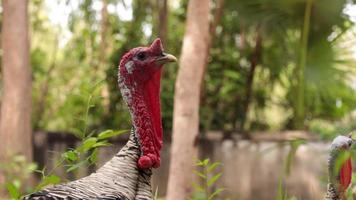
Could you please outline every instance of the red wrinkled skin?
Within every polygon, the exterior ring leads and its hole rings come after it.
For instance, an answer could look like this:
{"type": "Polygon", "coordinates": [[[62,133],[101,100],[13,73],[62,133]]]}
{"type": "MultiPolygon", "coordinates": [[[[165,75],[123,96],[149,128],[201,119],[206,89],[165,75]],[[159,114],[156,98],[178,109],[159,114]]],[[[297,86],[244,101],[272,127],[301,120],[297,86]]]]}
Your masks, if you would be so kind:
{"type": "Polygon", "coordinates": [[[347,189],[351,182],[352,173],[352,169],[351,158],[348,158],[343,164],[341,167],[340,172],[340,186],[339,190],[342,192],[343,192],[347,189]]]}
{"type": "Polygon", "coordinates": [[[121,60],[119,67],[119,85],[123,96],[129,108],[133,120],[133,124],[138,137],[141,149],[141,155],[138,161],[138,165],[139,169],[156,168],[160,166],[160,152],[162,145],[162,138],[163,132],[162,127],[160,105],[160,83],[162,66],[157,66],[155,60],[156,57],[162,54],[163,50],[160,40],[156,39],[150,47],[141,47],[133,49],[126,53],[121,60]],[[143,61],[135,59],[136,54],[143,51],[147,54],[147,58],[143,61]],[[133,67],[128,69],[126,64],[129,62],[133,62],[133,67]]]}

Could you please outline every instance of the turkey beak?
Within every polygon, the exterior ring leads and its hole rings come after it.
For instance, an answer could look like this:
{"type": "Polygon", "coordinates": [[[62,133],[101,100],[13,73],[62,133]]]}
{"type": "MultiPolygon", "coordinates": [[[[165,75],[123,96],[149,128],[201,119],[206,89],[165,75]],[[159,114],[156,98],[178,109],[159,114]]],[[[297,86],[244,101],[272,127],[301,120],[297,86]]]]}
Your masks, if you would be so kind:
{"type": "Polygon", "coordinates": [[[170,54],[164,53],[161,54],[161,55],[157,57],[155,61],[157,65],[161,66],[162,65],[169,62],[176,62],[177,60],[178,59],[174,56],[170,54]]]}
{"type": "Polygon", "coordinates": [[[354,137],[355,133],[356,132],[351,132],[348,136],[352,141],[350,145],[350,146],[355,143],[356,143],[356,139],[354,138],[355,136],[354,137]]]}

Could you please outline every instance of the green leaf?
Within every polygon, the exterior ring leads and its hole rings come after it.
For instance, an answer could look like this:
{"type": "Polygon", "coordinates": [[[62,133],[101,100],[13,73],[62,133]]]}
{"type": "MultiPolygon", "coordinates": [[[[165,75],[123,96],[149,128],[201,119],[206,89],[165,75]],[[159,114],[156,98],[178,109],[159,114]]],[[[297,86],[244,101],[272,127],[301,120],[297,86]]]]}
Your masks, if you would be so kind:
{"type": "Polygon", "coordinates": [[[19,179],[15,179],[12,184],[17,188],[20,188],[21,186],[21,181],[19,179]]]}
{"type": "Polygon", "coordinates": [[[203,166],[205,164],[203,162],[199,160],[196,164],[196,166],[203,166]]]}
{"type": "Polygon", "coordinates": [[[86,152],[92,148],[94,144],[98,143],[97,142],[97,138],[93,137],[89,137],[89,138],[85,140],[81,146],[77,148],[78,150],[78,151],[82,152],[86,152]]]}
{"type": "Polygon", "coordinates": [[[66,170],[66,172],[70,172],[77,169],[83,165],[87,163],[87,161],[85,160],[83,161],[82,161],[73,165],[66,170]]]}
{"type": "Polygon", "coordinates": [[[206,200],[206,198],[204,192],[195,192],[191,198],[188,199],[190,200],[206,200]]]}
{"type": "Polygon", "coordinates": [[[228,77],[234,80],[238,80],[241,79],[241,76],[239,72],[231,70],[224,70],[224,76],[228,77]]]}
{"type": "Polygon", "coordinates": [[[209,179],[207,185],[210,187],[212,185],[221,177],[222,173],[221,172],[217,174],[213,176],[213,177],[209,179]]]}
{"type": "Polygon", "coordinates": [[[207,169],[207,171],[208,173],[214,170],[216,167],[221,165],[221,163],[219,162],[214,162],[214,163],[210,165],[207,169]]]}
{"type": "Polygon", "coordinates": [[[202,173],[198,171],[194,170],[194,173],[200,177],[204,179],[208,178],[202,173]]]}
{"type": "Polygon", "coordinates": [[[215,192],[210,195],[208,199],[208,200],[212,200],[212,199],[226,189],[220,188],[216,190],[215,191],[215,192]]]}
{"type": "Polygon", "coordinates": [[[30,172],[34,172],[37,168],[38,167],[36,163],[31,163],[27,165],[27,171],[30,172]]]}
{"type": "Polygon", "coordinates": [[[203,161],[203,165],[206,166],[209,164],[210,159],[208,158],[204,160],[203,161]]]}
{"type": "Polygon", "coordinates": [[[78,160],[78,152],[74,150],[69,150],[71,151],[68,151],[62,154],[63,157],[68,161],[72,162],[78,160]]]}
{"type": "Polygon", "coordinates": [[[195,190],[199,192],[204,192],[204,188],[198,184],[197,183],[193,183],[192,185],[195,190]]]}
{"type": "Polygon", "coordinates": [[[60,182],[60,177],[59,177],[55,175],[48,175],[50,176],[45,176],[40,183],[36,188],[36,190],[39,190],[44,187],[48,185],[57,184],[60,182]]]}
{"type": "Polygon", "coordinates": [[[7,183],[5,186],[12,200],[13,199],[19,199],[21,195],[21,193],[18,186],[17,188],[15,185],[16,184],[11,183],[7,183]]]}
{"type": "Polygon", "coordinates": [[[117,136],[118,136],[127,132],[129,131],[127,130],[123,130],[115,131],[111,130],[107,130],[102,132],[98,135],[98,139],[101,140],[111,138],[117,136]]]}
{"type": "Polygon", "coordinates": [[[154,200],[158,200],[158,186],[157,185],[154,195],[154,199],[153,197],[154,200]]]}
{"type": "Polygon", "coordinates": [[[90,163],[96,163],[97,162],[98,150],[99,149],[94,149],[94,150],[90,156],[89,159],[90,163]]]}
{"type": "Polygon", "coordinates": [[[101,141],[96,143],[91,147],[94,148],[106,146],[110,146],[111,144],[106,141],[101,141]]]}
{"type": "Polygon", "coordinates": [[[207,166],[208,165],[210,160],[209,159],[205,159],[203,160],[198,160],[198,163],[197,161],[196,166],[207,166]]]}
{"type": "Polygon", "coordinates": [[[278,191],[278,198],[276,199],[280,200],[283,200],[283,192],[282,179],[279,180],[278,191]]]}

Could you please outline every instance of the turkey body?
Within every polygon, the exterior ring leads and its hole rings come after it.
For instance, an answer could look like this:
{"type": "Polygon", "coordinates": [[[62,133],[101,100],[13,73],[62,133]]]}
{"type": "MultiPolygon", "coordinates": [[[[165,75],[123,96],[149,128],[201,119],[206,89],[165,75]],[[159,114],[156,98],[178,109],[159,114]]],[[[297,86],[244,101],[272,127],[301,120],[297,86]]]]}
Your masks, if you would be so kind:
{"type": "Polygon", "coordinates": [[[137,162],[141,152],[137,138],[133,128],[131,131],[129,140],[125,146],[109,161],[95,172],[88,176],[72,182],[57,185],[50,187],[29,195],[24,198],[26,200],[71,200],[69,199],[77,200],[81,199],[122,200],[151,200],[152,196],[151,185],[150,181],[152,173],[150,169],[139,170],[137,166],[137,162]]]}

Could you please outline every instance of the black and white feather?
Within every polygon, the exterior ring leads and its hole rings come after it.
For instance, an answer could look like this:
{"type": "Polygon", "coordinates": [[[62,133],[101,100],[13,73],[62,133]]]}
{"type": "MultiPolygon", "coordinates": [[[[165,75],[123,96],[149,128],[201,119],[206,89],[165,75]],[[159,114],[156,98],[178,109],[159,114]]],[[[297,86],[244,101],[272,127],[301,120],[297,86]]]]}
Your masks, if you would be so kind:
{"type": "Polygon", "coordinates": [[[133,129],[130,135],[130,139],[124,147],[109,161],[96,172],[88,176],[72,182],[52,186],[24,197],[24,200],[77,200],[81,199],[86,200],[142,200],[152,200],[151,181],[151,169],[139,170],[137,166],[137,162],[140,154],[139,144],[133,129]]]}

